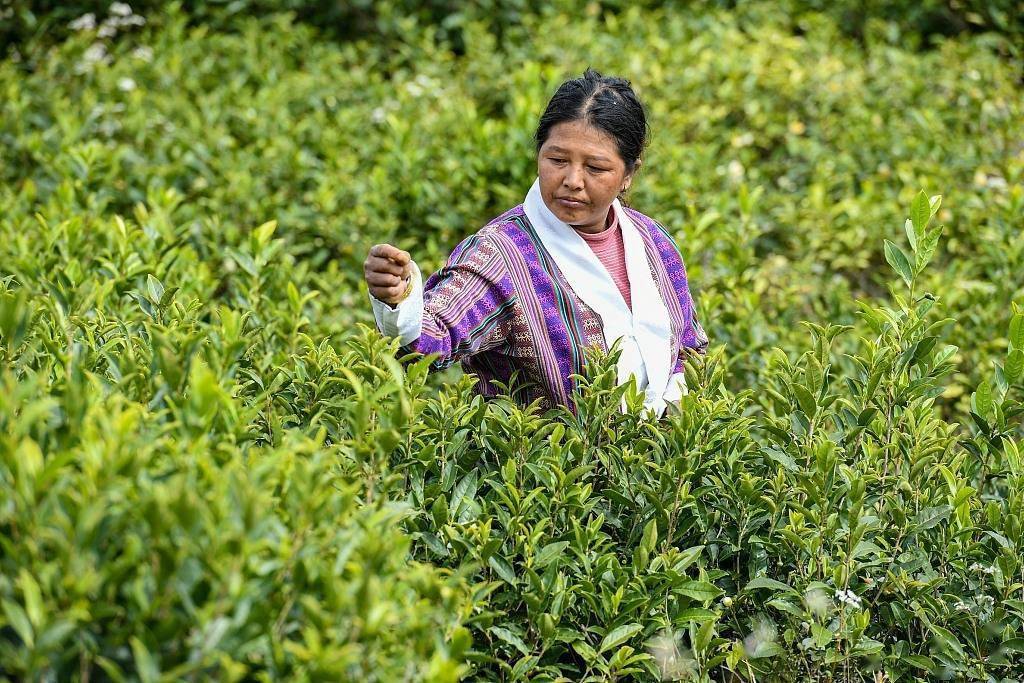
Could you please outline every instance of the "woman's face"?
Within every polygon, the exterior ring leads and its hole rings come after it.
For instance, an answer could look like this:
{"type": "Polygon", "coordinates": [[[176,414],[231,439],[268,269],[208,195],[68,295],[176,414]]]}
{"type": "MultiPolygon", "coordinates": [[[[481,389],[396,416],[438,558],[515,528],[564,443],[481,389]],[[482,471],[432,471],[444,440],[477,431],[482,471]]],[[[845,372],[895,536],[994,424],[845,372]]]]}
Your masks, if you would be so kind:
{"type": "MultiPolygon", "coordinates": [[[[583,120],[556,124],[538,153],[538,172],[542,197],[547,207],[562,221],[584,232],[595,233],[604,230],[610,205],[619,193],[631,183],[632,173],[627,174],[625,165],[611,136],[583,120]]],[[[639,160],[635,164],[634,171],[641,165],[639,160]]]]}

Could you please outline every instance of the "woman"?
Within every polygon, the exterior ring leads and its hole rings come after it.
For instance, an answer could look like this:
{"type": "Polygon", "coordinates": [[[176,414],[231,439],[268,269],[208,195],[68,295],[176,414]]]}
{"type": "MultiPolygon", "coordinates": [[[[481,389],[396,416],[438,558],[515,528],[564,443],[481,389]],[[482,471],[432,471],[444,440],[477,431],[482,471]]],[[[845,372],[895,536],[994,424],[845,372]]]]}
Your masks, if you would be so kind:
{"type": "Polygon", "coordinates": [[[683,261],[671,237],[655,220],[622,205],[617,196],[627,191],[640,165],[648,130],[644,109],[627,80],[604,76],[590,69],[580,78],[563,82],[548,104],[535,133],[538,177],[523,203],[503,213],[457,246],[444,267],[425,282],[409,253],[387,244],[373,246],[363,267],[378,327],[383,334],[399,337],[404,349],[440,356],[435,365],[443,368],[457,361],[478,378],[477,390],[486,397],[498,393],[491,380],[506,384],[523,404],[540,398],[543,409],[559,403],[571,407],[572,374],[582,374],[584,346],[597,345],[606,351],[620,339],[619,383],[635,377],[647,407],[659,415],[686,392],[681,363],[687,350],[704,353],[708,340],[695,316],[683,261]]]}

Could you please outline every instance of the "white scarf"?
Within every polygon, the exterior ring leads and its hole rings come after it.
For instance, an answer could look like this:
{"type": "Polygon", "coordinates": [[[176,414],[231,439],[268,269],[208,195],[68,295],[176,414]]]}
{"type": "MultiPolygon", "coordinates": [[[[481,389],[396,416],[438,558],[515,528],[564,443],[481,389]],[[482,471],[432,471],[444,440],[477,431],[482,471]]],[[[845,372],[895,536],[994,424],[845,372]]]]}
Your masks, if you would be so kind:
{"type": "Polygon", "coordinates": [[[622,351],[618,364],[618,380],[620,384],[628,380],[631,375],[637,376],[637,386],[645,391],[644,405],[659,415],[665,410],[664,395],[667,389],[674,365],[671,350],[672,331],[668,312],[650,272],[644,244],[638,229],[625,212],[617,198],[612,204],[622,231],[626,266],[630,285],[632,312],[626,303],[610,274],[576,230],[556,217],[543,201],[538,177],[531,188],[524,203],[525,213],[565,278],[579,297],[600,316],[606,343],[609,348],[620,338],[622,351]]]}

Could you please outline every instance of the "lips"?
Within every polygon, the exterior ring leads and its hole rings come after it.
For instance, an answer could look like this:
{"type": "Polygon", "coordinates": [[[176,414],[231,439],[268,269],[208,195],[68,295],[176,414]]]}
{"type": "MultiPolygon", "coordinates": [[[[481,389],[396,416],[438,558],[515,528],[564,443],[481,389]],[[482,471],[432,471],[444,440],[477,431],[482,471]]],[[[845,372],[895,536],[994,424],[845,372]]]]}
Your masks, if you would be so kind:
{"type": "Polygon", "coordinates": [[[572,206],[576,207],[583,206],[587,203],[581,200],[565,197],[557,197],[558,200],[567,206],[572,206]]]}

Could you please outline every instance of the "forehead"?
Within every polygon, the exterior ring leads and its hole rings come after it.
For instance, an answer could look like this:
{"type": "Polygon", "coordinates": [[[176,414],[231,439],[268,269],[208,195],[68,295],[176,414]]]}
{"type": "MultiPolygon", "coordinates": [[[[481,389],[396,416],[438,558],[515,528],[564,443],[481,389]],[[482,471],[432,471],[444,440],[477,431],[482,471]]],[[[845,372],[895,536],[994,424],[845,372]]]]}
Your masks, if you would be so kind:
{"type": "Polygon", "coordinates": [[[592,157],[602,157],[610,161],[617,160],[621,161],[615,139],[608,134],[583,120],[560,123],[552,127],[542,149],[554,151],[558,150],[568,153],[592,157]]]}

